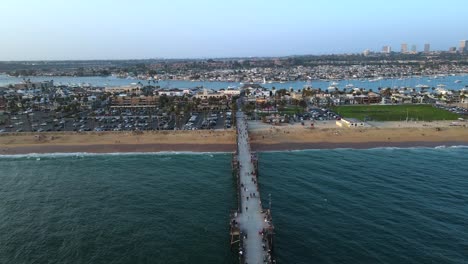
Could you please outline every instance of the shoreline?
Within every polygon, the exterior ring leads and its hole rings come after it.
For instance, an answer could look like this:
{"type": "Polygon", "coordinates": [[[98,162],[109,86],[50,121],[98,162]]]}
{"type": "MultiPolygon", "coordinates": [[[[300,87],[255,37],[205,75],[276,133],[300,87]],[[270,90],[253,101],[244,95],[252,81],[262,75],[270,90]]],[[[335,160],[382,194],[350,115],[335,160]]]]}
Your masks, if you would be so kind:
{"type": "Polygon", "coordinates": [[[468,142],[425,142],[421,141],[419,142],[361,142],[359,143],[355,142],[335,143],[331,142],[313,143],[289,143],[267,144],[252,144],[252,150],[259,152],[291,151],[314,150],[323,150],[346,149],[351,149],[360,150],[364,149],[387,148],[434,148],[443,146],[448,147],[461,146],[468,147],[468,142]]]}
{"type": "MultiPolygon", "coordinates": [[[[97,154],[113,154],[117,153],[121,154],[168,153],[174,152],[183,153],[234,153],[235,149],[234,144],[152,144],[145,145],[137,144],[122,144],[118,145],[63,145],[41,146],[30,146],[4,147],[0,147],[0,157],[6,155],[51,154],[70,154],[74,153],[97,154]]],[[[425,148],[448,147],[461,146],[468,147],[468,142],[459,141],[443,142],[430,142],[419,141],[415,142],[345,142],[341,143],[327,142],[286,143],[266,144],[252,143],[252,150],[258,152],[282,152],[295,151],[318,150],[351,149],[361,150],[363,149],[386,148],[425,148]]]]}
{"type": "Polygon", "coordinates": [[[13,155],[36,154],[69,153],[80,153],[101,154],[124,153],[147,153],[170,152],[192,152],[196,153],[211,152],[220,152],[218,153],[234,152],[235,146],[234,144],[208,144],[204,145],[200,144],[179,144],[117,144],[111,145],[107,144],[85,145],[60,145],[38,146],[26,146],[4,147],[0,147],[0,155],[13,155]]]}
{"type": "MultiPolygon", "coordinates": [[[[43,133],[9,134],[0,135],[0,155],[14,155],[56,153],[146,153],[169,152],[216,152],[233,153],[236,149],[236,135],[234,130],[220,130],[216,131],[199,130],[195,131],[174,131],[135,133],[123,132],[59,133],[43,133]]],[[[353,149],[385,148],[390,147],[402,148],[452,146],[468,146],[468,129],[464,127],[443,127],[439,129],[425,127],[413,128],[369,128],[349,129],[327,128],[307,129],[301,126],[283,127],[253,127],[250,136],[250,141],[253,151],[283,151],[348,148],[353,149]]]]}

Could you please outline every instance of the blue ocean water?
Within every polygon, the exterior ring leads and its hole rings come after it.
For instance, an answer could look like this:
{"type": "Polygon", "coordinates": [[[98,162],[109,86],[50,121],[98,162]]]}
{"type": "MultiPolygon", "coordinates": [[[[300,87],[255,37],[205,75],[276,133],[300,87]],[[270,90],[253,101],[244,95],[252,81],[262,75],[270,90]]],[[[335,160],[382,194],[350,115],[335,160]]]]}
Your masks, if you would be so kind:
{"type": "Polygon", "coordinates": [[[349,149],[290,152],[284,153],[264,153],[260,155],[260,183],[265,203],[268,193],[272,193],[272,208],[276,231],[276,251],[280,263],[468,263],[468,173],[466,165],[468,160],[468,148],[450,148],[428,149],[424,148],[404,149],[388,149],[353,150],[349,149]]]}
{"type": "Polygon", "coordinates": [[[181,155],[121,155],[75,156],[0,158],[0,263],[232,263],[237,257],[230,252],[229,235],[229,213],[235,204],[234,182],[231,175],[229,154],[219,154],[181,155]]]}
{"type": "MultiPolygon", "coordinates": [[[[235,207],[235,188],[230,169],[230,154],[197,154],[47,155],[0,156],[0,263],[237,263],[236,257],[229,248],[229,211],[235,207]]],[[[466,165],[468,154],[468,148],[422,148],[406,149],[384,148],[380,149],[356,150],[348,149],[261,153],[259,182],[264,206],[268,206],[268,194],[271,193],[273,216],[276,232],[275,248],[279,263],[468,263],[468,176],[466,165]]]]}

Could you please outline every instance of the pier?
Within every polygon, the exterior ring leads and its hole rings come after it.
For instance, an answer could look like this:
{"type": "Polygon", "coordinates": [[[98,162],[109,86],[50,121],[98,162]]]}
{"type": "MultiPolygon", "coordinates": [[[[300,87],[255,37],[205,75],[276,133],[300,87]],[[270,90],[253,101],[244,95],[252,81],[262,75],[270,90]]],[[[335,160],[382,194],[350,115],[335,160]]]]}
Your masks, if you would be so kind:
{"type": "Polygon", "coordinates": [[[233,157],[232,164],[233,174],[236,180],[238,200],[238,209],[231,212],[230,232],[231,236],[231,247],[238,250],[240,263],[250,264],[271,263],[275,263],[273,256],[273,245],[274,225],[273,227],[270,208],[263,209],[258,184],[258,158],[256,154],[251,151],[249,139],[247,122],[243,112],[240,110],[236,112],[237,134],[237,150],[233,157]]]}

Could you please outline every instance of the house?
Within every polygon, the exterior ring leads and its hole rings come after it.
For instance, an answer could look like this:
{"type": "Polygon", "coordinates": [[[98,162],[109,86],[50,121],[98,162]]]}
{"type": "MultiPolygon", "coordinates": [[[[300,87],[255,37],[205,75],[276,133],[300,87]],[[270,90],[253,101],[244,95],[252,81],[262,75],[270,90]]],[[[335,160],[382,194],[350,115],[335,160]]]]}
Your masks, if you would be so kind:
{"type": "Polygon", "coordinates": [[[392,102],[400,104],[412,103],[412,97],[407,95],[401,94],[392,94],[391,99],[392,102]]]}
{"type": "Polygon", "coordinates": [[[15,89],[45,89],[54,87],[54,85],[53,80],[49,81],[35,82],[31,82],[30,80],[26,80],[21,83],[13,85],[15,89]]]}
{"type": "Polygon", "coordinates": [[[138,86],[130,86],[112,87],[105,87],[104,90],[107,93],[116,94],[127,93],[132,94],[139,95],[142,93],[141,88],[142,88],[141,85],[136,85],[138,86]]]}
{"type": "Polygon", "coordinates": [[[203,92],[195,94],[195,98],[205,99],[214,98],[220,99],[226,96],[222,93],[216,92],[211,90],[209,93],[206,88],[202,90],[204,91],[203,92]]]}
{"type": "Polygon", "coordinates": [[[359,104],[376,104],[381,102],[381,96],[378,94],[371,92],[370,91],[367,95],[363,95],[363,94],[354,96],[354,101],[359,104]]]}
{"type": "Polygon", "coordinates": [[[190,92],[191,91],[187,89],[183,90],[182,90],[175,88],[176,89],[164,90],[159,90],[158,93],[160,95],[173,96],[175,96],[180,97],[185,95],[183,94],[189,94],[190,92]]]}
{"type": "Polygon", "coordinates": [[[222,93],[227,96],[231,96],[240,95],[240,91],[241,90],[232,88],[228,88],[226,89],[222,89],[218,91],[221,93],[222,93]]]}

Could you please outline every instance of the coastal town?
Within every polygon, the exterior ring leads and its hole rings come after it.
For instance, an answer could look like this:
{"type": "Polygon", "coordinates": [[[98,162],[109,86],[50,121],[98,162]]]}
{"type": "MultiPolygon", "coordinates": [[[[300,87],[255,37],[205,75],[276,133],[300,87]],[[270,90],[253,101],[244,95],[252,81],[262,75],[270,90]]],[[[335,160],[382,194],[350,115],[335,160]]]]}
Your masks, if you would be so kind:
{"type": "Polygon", "coordinates": [[[427,46],[424,51],[417,51],[415,47],[410,51],[407,44],[402,44],[401,52],[394,52],[387,46],[380,52],[374,52],[367,50],[358,54],[309,55],[280,57],[230,58],[208,59],[160,59],[108,61],[46,61],[24,62],[0,62],[0,71],[10,76],[21,77],[34,76],[53,77],[62,76],[77,77],[110,76],[133,79],[143,83],[154,84],[159,81],[167,80],[221,82],[265,83],[320,80],[352,80],[388,78],[407,78],[417,76],[457,75],[468,73],[468,54],[466,41],[461,41],[459,49],[452,47],[445,51],[433,51],[427,46]]]}
{"type": "MultiPolygon", "coordinates": [[[[375,90],[356,87],[349,85],[342,87],[330,81],[328,89],[315,88],[307,85],[300,89],[286,89],[266,88],[259,84],[243,84],[240,88],[209,89],[201,87],[191,88],[162,88],[158,85],[141,83],[126,86],[112,87],[90,87],[63,85],[56,85],[53,80],[39,82],[25,81],[0,88],[0,133],[10,132],[95,131],[195,130],[200,129],[229,129],[233,126],[232,111],[236,110],[235,100],[242,90],[246,90],[247,102],[243,109],[250,118],[273,124],[300,122],[306,120],[338,120],[343,117],[331,110],[341,106],[376,105],[384,106],[393,105],[430,105],[454,114],[443,119],[462,120],[467,116],[468,93],[466,89],[455,90],[441,85],[433,88],[423,84],[416,87],[379,87],[375,90]]],[[[370,121],[373,117],[366,117],[363,121],[370,121]]],[[[425,120],[422,115],[418,120],[425,120]]]]}

